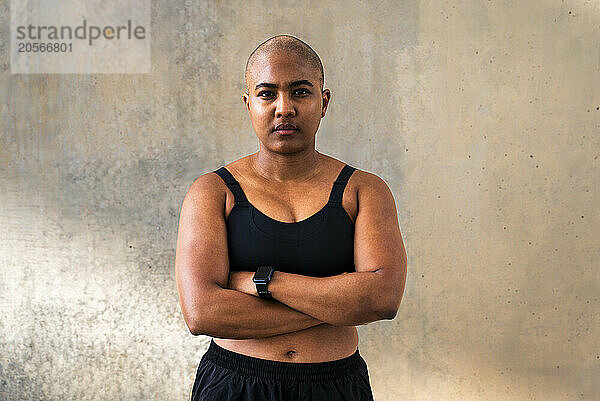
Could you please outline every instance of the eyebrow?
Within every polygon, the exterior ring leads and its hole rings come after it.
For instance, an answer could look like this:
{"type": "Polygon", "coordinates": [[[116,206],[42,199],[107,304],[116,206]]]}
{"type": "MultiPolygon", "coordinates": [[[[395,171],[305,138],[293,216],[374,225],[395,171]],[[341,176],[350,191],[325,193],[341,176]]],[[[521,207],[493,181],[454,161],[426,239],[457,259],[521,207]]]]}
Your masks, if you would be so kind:
{"type": "MultiPolygon", "coordinates": [[[[290,82],[289,86],[292,87],[298,86],[305,85],[312,87],[313,87],[313,85],[310,81],[306,80],[298,80],[290,82]]],[[[255,90],[256,90],[262,87],[271,88],[278,88],[277,84],[263,82],[256,85],[255,90]]]]}

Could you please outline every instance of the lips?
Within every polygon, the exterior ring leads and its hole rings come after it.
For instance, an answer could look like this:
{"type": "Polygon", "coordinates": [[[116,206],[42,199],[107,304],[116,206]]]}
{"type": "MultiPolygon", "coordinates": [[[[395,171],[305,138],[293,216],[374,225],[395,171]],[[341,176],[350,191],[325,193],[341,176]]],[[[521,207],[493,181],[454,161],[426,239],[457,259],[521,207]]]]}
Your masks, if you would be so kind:
{"type": "Polygon", "coordinates": [[[299,129],[294,125],[289,123],[283,123],[278,125],[277,125],[274,130],[275,131],[291,131],[299,129]]]}
{"type": "Polygon", "coordinates": [[[294,125],[290,123],[282,123],[277,125],[273,131],[275,133],[279,136],[290,136],[298,132],[298,128],[294,125]]]}

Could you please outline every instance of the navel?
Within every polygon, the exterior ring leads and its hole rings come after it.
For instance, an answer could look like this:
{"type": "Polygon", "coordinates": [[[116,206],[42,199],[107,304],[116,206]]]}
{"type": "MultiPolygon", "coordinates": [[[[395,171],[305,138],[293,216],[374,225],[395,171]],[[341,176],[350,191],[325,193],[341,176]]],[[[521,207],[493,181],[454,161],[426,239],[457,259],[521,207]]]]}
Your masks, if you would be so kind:
{"type": "Polygon", "coordinates": [[[291,359],[295,358],[297,356],[297,352],[294,350],[290,350],[286,352],[287,357],[291,359]]]}

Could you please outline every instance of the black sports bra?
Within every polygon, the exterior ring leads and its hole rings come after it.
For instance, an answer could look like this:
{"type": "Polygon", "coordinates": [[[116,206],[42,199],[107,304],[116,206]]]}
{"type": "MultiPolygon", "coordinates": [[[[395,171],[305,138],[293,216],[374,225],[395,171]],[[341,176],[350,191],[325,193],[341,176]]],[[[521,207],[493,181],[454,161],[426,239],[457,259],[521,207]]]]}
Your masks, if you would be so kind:
{"type": "Polygon", "coordinates": [[[343,193],[349,178],[356,169],[346,163],[333,184],[328,203],[312,216],[297,222],[283,222],[272,219],[253,206],[247,199],[239,183],[223,165],[214,172],[220,176],[234,195],[235,203],[226,220],[230,271],[255,271],[258,266],[265,265],[274,266],[276,270],[316,277],[330,276],[355,271],[354,260],[354,223],[342,206],[343,193]]]}

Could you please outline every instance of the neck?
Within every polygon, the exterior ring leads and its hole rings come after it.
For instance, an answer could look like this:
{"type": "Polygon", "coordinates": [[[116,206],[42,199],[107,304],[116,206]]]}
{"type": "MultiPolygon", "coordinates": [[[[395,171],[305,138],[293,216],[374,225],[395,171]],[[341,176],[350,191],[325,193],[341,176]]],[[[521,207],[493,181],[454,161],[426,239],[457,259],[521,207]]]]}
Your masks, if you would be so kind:
{"type": "Polygon", "coordinates": [[[322,163],[322,155],[313,148],[308,152],[301,152],[294,154],[283,154],[270,152],[262,149],[251,156],[250,163],[252,168],[257,175],[266,180],[280,182],[303,182],[317,175],[320,170],[322,163]]]}

